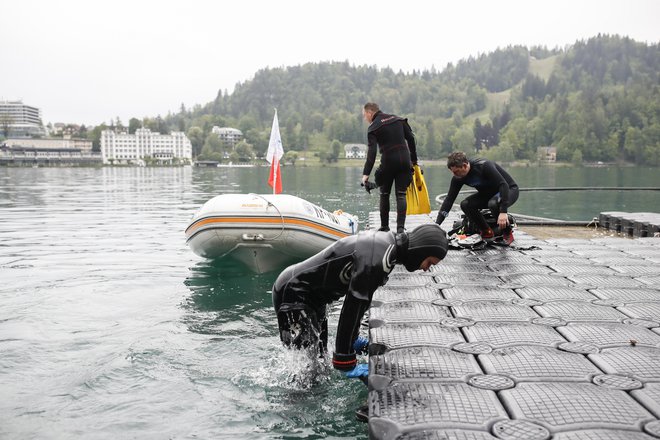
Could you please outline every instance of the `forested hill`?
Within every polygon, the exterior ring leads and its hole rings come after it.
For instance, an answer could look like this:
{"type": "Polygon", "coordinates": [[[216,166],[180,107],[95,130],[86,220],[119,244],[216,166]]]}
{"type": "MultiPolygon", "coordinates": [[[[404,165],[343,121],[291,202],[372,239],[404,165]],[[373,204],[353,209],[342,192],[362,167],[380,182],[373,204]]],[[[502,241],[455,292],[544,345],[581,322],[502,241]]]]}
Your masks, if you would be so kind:
{"type": "Polygon", "coordinates": [[[534,160],[538,146],[557,146],[559,161],[627,161],[660,165],[660,45],[637,42],[626,37],[599,35],[561,50],[515,46],[463,60],[440,71],[416,71],[404,73],[374,66],[353,66],[347,62],[315,63],[283,68],[269,68],[258,71],[252,79],[237,85],[233,93],[220,92],[213,102],[188,110],[164,118],[165,127],[187,131],[196,151],[206,158],[219,157],[224,147],[211,133],[212,126],[232,126],[242,130],[248,144],[241,150],[261,154],[266,150],[274,109],[277,108],[285,150],[319,150],[328,161],[336,157],[338,144],[364,142],[366,128],[361,118],[361,106],[368,101],[377,102],[384,111],[408,117],[417,137],[421,158],[443,158],[448,152],[458,149],[504,161],[519,159],[534,160]]]}

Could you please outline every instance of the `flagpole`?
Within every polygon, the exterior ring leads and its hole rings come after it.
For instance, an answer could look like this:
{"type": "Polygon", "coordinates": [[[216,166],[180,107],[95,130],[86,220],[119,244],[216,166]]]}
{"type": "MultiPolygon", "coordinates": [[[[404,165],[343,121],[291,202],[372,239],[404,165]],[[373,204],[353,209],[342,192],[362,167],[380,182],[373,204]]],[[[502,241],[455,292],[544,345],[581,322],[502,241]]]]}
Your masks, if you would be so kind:
{"type": "MultiPolygon", "coordinates": [[[[277,156],[275,153],[274,158],[274,163],[275,167],[274,168],[275,172],[273,174],[273,195],[277,194],[276,193],[277,183],[277,172],[276,172],[278,164],[277,156]]],[[[275,112],[275,113],[274,117],[277,118],[277,108],[274,108],[275,112]]]]}
{"type": "MultiPolygon", "coordinates": [[[[275,171],[273,174],[273,195],[277,194],[276,193],[277,183],[277,172],[275,171]]],[[[274,158],[274,170],[278,170],[277,169],[277,166],[279,166],[278,161],[276,155],[274,158]]]]}

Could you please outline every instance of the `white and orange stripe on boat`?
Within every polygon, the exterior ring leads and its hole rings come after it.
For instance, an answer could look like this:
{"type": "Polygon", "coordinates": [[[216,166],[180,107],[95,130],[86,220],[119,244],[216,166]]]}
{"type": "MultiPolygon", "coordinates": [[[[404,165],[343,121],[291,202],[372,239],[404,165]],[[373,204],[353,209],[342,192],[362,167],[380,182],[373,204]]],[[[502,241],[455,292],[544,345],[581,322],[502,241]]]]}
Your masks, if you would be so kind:
{"type": "Polygon", "coordinates": [[[205,226],[216,224],[234,223],[255,225],[264,224],[280,224],[292,226],[292,225],[306,227],[332,235],[341,238],[351,235],[307,220],[293,218],[271,217],[211,217],[198,220],[189,226],[185,231],[187,238],[191,237],[201,228],[205,226]]]}

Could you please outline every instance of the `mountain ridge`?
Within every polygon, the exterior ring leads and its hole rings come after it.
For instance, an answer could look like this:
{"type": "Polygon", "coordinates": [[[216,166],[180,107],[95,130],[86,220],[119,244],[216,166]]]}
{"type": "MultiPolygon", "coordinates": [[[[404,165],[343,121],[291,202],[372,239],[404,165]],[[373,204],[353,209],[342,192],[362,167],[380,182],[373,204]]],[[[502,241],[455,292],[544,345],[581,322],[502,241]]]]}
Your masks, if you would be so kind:
{"type": "Polygon", "coordinates": [[[278,111],[284,145],[293,150],[329,151],[332,142],[364,142],[365,128],[360,116],[361,106],[368,101],[378,102],[383,110],[409,118],[418,138],[422,157],[440,158],[450,151],[460,149],[505,160],[534,159],[538,146],[556,145],[560,160],[618,160],[660,165],[658,112],[660,51],[658,44],[641,43],[616,35],[598,35],[562,49],[549,49],[538,47],[510,46],[451,64],[441,71],[435,69],[406,73],[368,65],[354,66],[347,62],[306,63],[294,66],[261,69],[249,80],[239,83],[232,94],[220,92],[212,102],[165,117],[167,127],[202,131],[191,137],[197,153],[220,153],[207,141],[212,125],[233,126],[242,130],[246,140],[257,154],[265,152],[274,107],[278,111]]]}

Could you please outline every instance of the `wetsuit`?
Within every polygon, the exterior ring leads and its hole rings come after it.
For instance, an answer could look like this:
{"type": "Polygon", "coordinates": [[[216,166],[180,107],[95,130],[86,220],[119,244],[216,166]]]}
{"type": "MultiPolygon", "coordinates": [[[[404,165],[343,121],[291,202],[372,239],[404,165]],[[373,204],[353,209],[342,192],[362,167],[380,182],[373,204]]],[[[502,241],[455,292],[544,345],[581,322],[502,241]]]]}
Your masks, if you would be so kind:
{"type": "Polygon", "coordinates": [[[451,181],[448,193],[439,211],[436,223],[440,224],[447,216],[463,185],[474,187],[478,192],[467,197],[461,203],[461,208],[465,215],[473,221],[481,231],[486,231],[489,227],[480,211],[483,208],[489,208],[495,218],[501,213],[507,213],[508,209],[518,198],[518,185],[508,173],[495,162],[483,159],[469,159],[470,170],[466,176],[462,178],[454,176],[451,181]]]}
{"type": "Polygon", "coordinates": [[[417,164],[416,142],[411,128],[406,119],[393,115],[389,115],[378,111],[374,116],[372,121],[368,128],[368,149],[366,161],[363,170],[363,175],[370,175],[375,163],[377,145],[381,155],[381,163],[375,174],[375,182],[380,188],[380,199],[379,208],[380,212],[381,228],[387,230],[389,226],[390,196],[392,186],[394,182],[397,211],[397,232],[403,232],[405,222],[407,206],[406,199],[406,190],[412,180],[412,164],[417,164]]]}
{"type": "Polygon", "coordinates": [[[333,364],[340,369],[349,370],[356,366],[356,355],[353,349],[353,343],[358,336],[361,319],[370,305],[373,295],[377,288],[385,283],[396,262],[397,254],[405,255],[408,248],[408,236],[404,234],[396,236],[393,232],[366,231],[339,240],[318,254],[285,269],[276,280],[272,290],[274,307],[277,314],[281,340],[285,346],[304,348],[318,344],[321,354],[327,350],[327,324],[326,309],[327,305],[345,296],[338,324],[333,364]]]}

